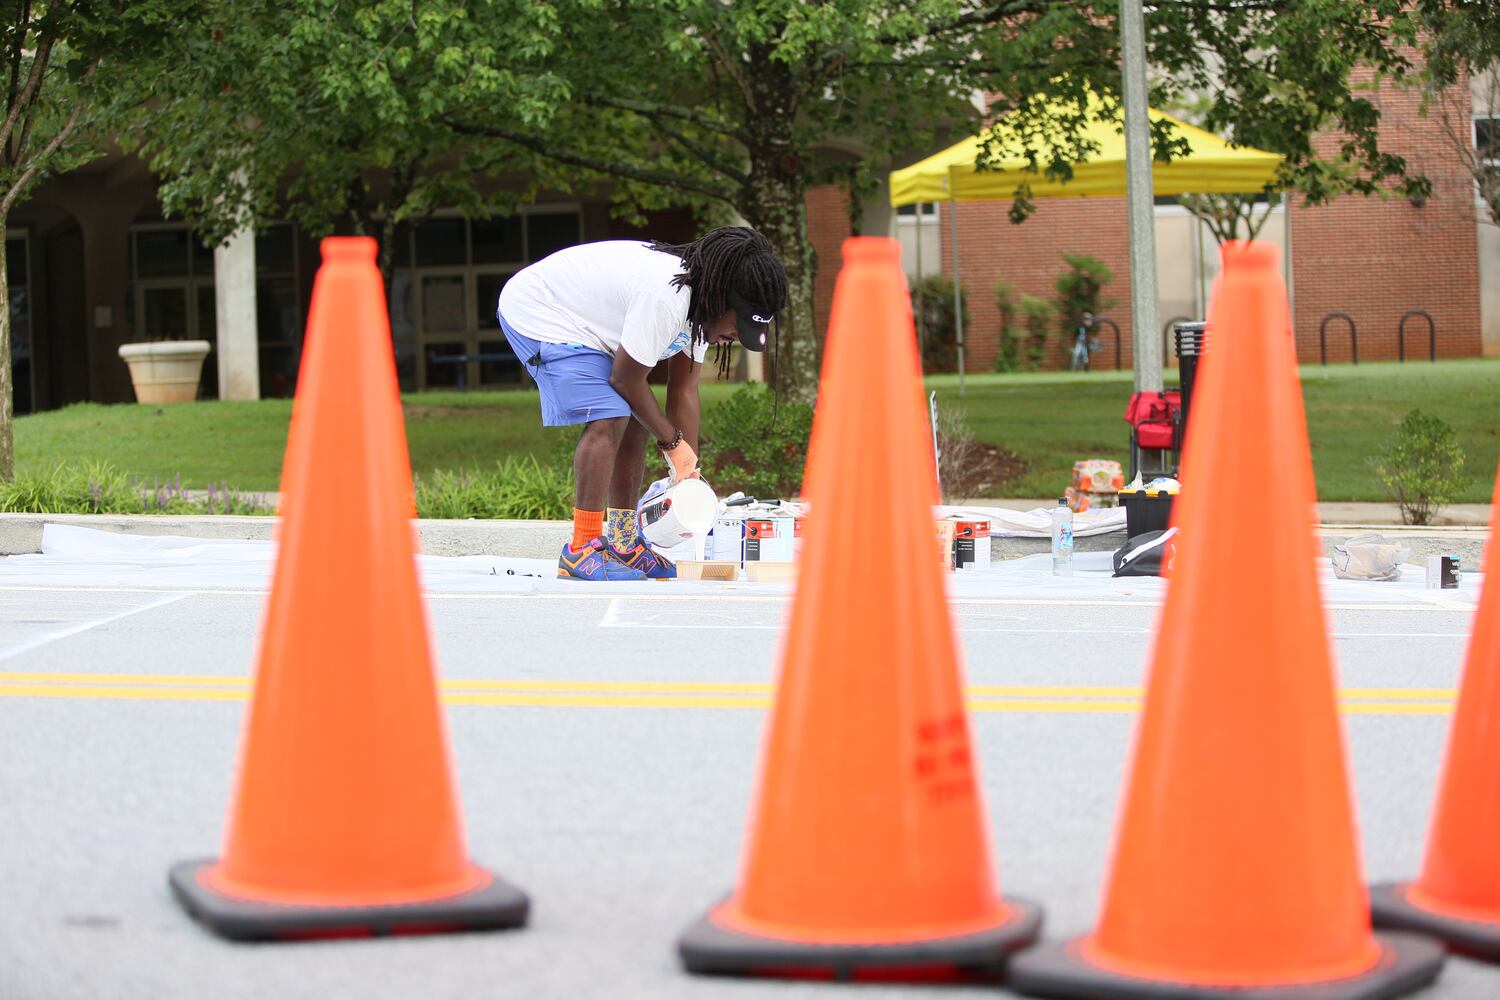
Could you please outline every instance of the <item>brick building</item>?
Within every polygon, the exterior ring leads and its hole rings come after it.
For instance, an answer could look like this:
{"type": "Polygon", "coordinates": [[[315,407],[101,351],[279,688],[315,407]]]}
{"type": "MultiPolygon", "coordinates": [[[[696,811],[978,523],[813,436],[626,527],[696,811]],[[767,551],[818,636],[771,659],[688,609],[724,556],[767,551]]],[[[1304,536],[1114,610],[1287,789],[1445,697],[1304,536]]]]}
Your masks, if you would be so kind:
{"type": "MultiPolygon", "coordinates": [[[[1434,180],[1433,195],[1418,205],[1403,199],[1347,196],[1315,209],[1294,198],[1290,207],[1275,206],[1259,237],[1283,247],[1300,360],[1320,360],[1320,328],[1324,328],[1328,363],[1349,362],[1353,352],[1351,319],[1361,361],[1397,359],[1401,317],[1416,309],[1431,317],[1437,358],[1500,356],[1500,230],[1476,207],[1475,186],[1436,119],[1420,116],[1416,93],[1383,87],[1378,94],[1388,146],[1434,180]]],[[[1008,222],[1008,202],[973,202],[956,204],[961,276],[970,307],[966,357],[969,371],[991,370],[1000,345],[1000,316],[993,289],[1002,279],[1020,292],[1052,301],[1065,253],[1084,253],[1108,265],[1115,277],[1104,293],[1113,303],[1105,312],[1121,329],[1119,358],[1109,331],[1095,363],[1129,368],[1133,360],[1126,205],[1123,198],[1037,199],[1035,214],[1020,226],[1008,222]]],[[[1202,318],[1218,259],[1213,237],[1178,205],[1157,205],[1158,311],[1165,329],[1174,318],[1202,318]]],[[[952,274],[951,204],[944,203],[899,215],[894,227],[903,241],[906,270],[915,277],[918,242],[923,247],[924,273],[952,274]]],[[[809,195],[809,231],[824,267],[817,288],[820,330],[833,288],[826,264],[837,259],[839,241],[851,231],[846,205],[839,191],[823,188],[809,195]]],[[[1477,86],[1457,94],[1452,108],[1480,142],[1500,113],[1481,98],[1495,89],[1477,86]]],[[[1406,322],[1404,350],[1408,359],[1428,357],[1429,331],[1425,316],[1415,312],[1406,322]]],[[[1049,347],[1049,363],[1062,364],[1067,350],[1060,337],[1049,347]]],[[[1330,149],[1337,139],[1328,135],[1318,141],[1330,149]]]]}

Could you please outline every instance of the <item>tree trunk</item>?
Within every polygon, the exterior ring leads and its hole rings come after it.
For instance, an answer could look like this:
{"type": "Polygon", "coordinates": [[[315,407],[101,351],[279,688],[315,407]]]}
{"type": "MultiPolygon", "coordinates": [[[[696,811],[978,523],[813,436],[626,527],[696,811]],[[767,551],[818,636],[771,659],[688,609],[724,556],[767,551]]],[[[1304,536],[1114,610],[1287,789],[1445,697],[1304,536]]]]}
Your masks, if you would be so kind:
{"type": "Polygon", "coordinates": [[[791,152],[754,159],[742,211],[747,222],[769,240],[783,264],[788,278],[788,300],[779,317],[780,337],[769,356],[769,380],[781,399],[812,404],[816,397],[820,365],[820,356],[814,326],[813,292],[816,263],[807,235],[806,193],[799,162],[791,152]]]}
{"type": "Polygon", "coordinates": [[[0,214],[0,483],[8,483],[14,478],[13,408],[13,379],[11,341],[12,337],[7,267],[7,249],[3,234],[6,229],[7,217],[0,214]]]}

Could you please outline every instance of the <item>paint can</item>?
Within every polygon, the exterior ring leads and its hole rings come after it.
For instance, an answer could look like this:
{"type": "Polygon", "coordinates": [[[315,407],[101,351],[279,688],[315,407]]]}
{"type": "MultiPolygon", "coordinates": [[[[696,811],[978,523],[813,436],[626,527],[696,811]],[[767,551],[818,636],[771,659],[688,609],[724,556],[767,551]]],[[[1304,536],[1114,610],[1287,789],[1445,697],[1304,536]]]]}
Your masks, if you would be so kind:
{"type": "Polygon", "coordinates": [[[989,569],[991,564],[990,522],[986,520],[969,521],[960,520],[955,523],[953,547],[953,567],[958,570],[989,569]]]}
{"type": "Polygon", "coordinates": [[[743,548],[745,525],[745,518],[732,512],[732,509],[716,518],[710,536],[708,559],[722,561],[732,561],[741,565],[744,560],[743,548]]]}
{"type": "Polygon", "coordinates": [[[796,542],[796,517],[775,515],[749,517],[744,522],[744,561],[789,562],[794,561],[797,549],[796,542]]]}
{"type": "Polygon", "coordinates": [[[1427,589],[1458,589],[1461,578],[1460,557],[1456,555],[1430,555],[1428,558],[1426,584],[1427,589]]]}
{"type": "Polygon", "coordinates": [[[703,539],[713,524],[718,506],[717,496],[706,483],[698,479],[688,479],[668,488],[659,494],[643,498],[639,511],[639,529],[642,537],[655,547],[670,547],[691,539],[703,539]]]}

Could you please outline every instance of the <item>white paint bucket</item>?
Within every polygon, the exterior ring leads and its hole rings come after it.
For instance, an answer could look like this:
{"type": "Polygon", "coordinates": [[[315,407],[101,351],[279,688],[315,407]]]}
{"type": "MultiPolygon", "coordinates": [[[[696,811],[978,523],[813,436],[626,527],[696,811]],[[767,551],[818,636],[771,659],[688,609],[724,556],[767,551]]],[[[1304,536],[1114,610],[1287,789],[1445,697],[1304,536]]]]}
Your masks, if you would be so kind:
{"type": "Polygon", "coordinates": [[[710,538],[712,544],[710,558],[721,561],[733,561],[737,564],[743,563],[744,517],[738,514],[727,514],[716,519],[710,538]]]}
{"type": "Polygon", "coordinates": [[[663,547],[675,545],[690,539],[701,539],[706,536],[717,514],[718,500],[712,489],[700,479],[689,479],[674,485],[658,496],[646,498],[639,511],[639,529],[642,536],[654,546],[663,547]]]}

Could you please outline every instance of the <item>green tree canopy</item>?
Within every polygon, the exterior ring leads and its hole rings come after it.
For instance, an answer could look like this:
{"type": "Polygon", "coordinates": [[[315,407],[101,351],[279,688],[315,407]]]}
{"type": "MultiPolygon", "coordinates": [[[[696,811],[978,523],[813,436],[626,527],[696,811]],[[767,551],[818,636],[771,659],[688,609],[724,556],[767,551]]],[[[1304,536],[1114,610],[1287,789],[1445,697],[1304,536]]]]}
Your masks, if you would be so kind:
{"type": "MultiPolygon", "coordinates": [[[[710,221],[740,217],[770,237],[788,269],[791,290],[773,376],[791,398],[811,399],[818,375],[811,292],[816,265],[807,237],[806,191],[832,179],[865,196],[893,161],[913,159],[1002,111],[1035,118],[1044,107],[1091,93],[1113,103],[1121,92],[1116,0],[739,0],[377,0],[359,5],[326,0],[218,0],[218,29],[194,39],[175,58],[173,99],[160,105],[146,148],[165,176],[167,207],[208,218],[222,232],[280,209],[317,231],[345,218],[366,232],[448,203],[479,211],[503,210],[540,188],[608,192],[622,213],[685,203],[710,221]]],[[[1157,0],[1146,17],[1155,102],[1201,97],[1206,128],[1288,156],[1286,182],[1314,200],[1396,184],[1421,186],[1379,142],[1379,109],[1353,80],[1357,66],[1382,77],[1408,74],[1414,0],[1157,0]],[[1329,128],[1343,136],[1334,156],[1319,154],[1314,137],[1329,128]]],[[[1085,121],[1081,110],[1036,157],[1048,171],[1063,171],[1090,151],[1075,139],[1085,121]]],[[[1177,149],[1169,131],[1155,136],[1159,157],[1177,149]]]]}
{"type": "Polygon", "coordinates": [[[544,58],[557,13],[550,5],[504,0],[473,0],[463,3],[384,0],[354,4],[332,0],[213,0],[210,31],[177,37],[174,47],[162,50],[158,99],[132,125],[132,139],[163,178],[161,197],[167,211],[193,217],[211,244],[254,222],[289,217],[315,235],[338,231],[381,237],[383,269],[389,273],[395,228],[447,205],[474,215],[509,210],[542,187],[564,182],[554,167],[516,148],[475,142],[450,130],[442,121],[454,102],[489,106],[497,121],[532,132],[544,131],[565,89],[556,73],[516,68],[524,55],[544,58]],[[521,183],[503,186],[494,180],[508,175],[521,183]]]}
{"type": "MultiPolygon", "coordinates": [[[[7,100],[0,126],[0,232],[5,229],[11,210],[45,177],[77,167],[100,153],[104,137],[133,102],[150,98],[150,78],[138,75],[139,60],[165,36],[192,24],[202,5],[194,0],[132,0],[128,3],[19,1],[0,27],[0,46],[7,100]]],[[[4,242],[0,240],[0,321],[0,483],[13,477],[13,384],[10,317],[4,242]]]]}
{"type": "MultiPolygon", "coordinates": [[[[889,2],[766,0],[728,4],[707,0],[656,0],[627,3],[579,0],[561,5],[557,40],[544,62],[567,80],[568,92],[545,135],[528,135],[495,123],[483,107],[467,107],[452,119],[455,129],[512,143],[544,158],[622,181],[617,197],[644,198],[651,187],[727,207],[767,234],[788,266],[792,293],[776,382],[793,397],[808,398],[816,385],[811,293],[815,265],[807,241],[804,197],[809,184],[836,179],[862,195],[893,158],[910,158],[998,113],[1036,122],[1046,113],[1052,142],[1031,147],[1041,168],[1064,175],[1090,151],[1080,137],[1092,93],[1111,111],[1121,95],[1117,0],[893,0],[889,2]],[[1055,109],[1070,102],[1080,111],[1059,121],[1055,109]]],[[[1400,77],[1411,71],[1409,44],[1416,38],[1409,0],[1242,0],[1163,0],[1148,5],[1147,28],[1154,101],[1202,95],[1205,127],[1288,157],[1282,182],[1317,202],[1347,191],[1369,193],[1393,184],[1414,192],[1427,183],[1379,143],[1379,112],[1355,74],[1400,77]],[[1334,155],[1320,153],[1314,137],[1330,128],[1342,136],[1334,155]]],[[[1169,129],[1153,136],[1158,157],[1181,152],[1169,129]]],[[[1015,218],[1029,210],[1028,191],[1017,191],[1015,218]]]]}
{"type": "Polygon", "coordinates": [[[1449,0],[1420,0],[1421,45],[1425,69],[1421,79],[1425,112],[1437,120],[1454,155],[1473,180],[1491,222],[1500,226],[1500,168],[1494,164],[1500,157],[1500,132],[1492,125],[1482,138],[1472,132],[1471,116],[1459,88],[1474,79],[1474,95],[1488,104],[1490,116],[1500,115],[1500,4],[1489,2],[1453,2],[1449,0]]]}

